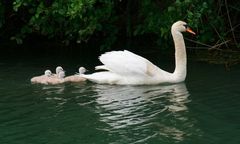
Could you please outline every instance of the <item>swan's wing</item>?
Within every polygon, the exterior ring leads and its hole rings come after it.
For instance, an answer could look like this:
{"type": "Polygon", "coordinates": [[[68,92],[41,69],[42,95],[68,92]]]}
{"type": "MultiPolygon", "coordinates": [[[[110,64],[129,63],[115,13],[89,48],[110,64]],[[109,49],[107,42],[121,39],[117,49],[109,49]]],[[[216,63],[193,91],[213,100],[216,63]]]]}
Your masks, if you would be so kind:
{"type": "Polygon", "coordinates": [[[104,65],[99,65],[101,66],[97,66],[96,65],[95,70],[105,70],[109,71],[109,69],[104,65]]]}
{"type": "Polygon", "coordinates": [[[126,50],[122,51],[114,51],[103,54],[99,57],[100,61],[104,64],[105,67],[104,68],[115,73],[122,75],[137,75],[152,76],[157,73],[155,72],[163,71],[146,59],[133,53],[126,50]]]}

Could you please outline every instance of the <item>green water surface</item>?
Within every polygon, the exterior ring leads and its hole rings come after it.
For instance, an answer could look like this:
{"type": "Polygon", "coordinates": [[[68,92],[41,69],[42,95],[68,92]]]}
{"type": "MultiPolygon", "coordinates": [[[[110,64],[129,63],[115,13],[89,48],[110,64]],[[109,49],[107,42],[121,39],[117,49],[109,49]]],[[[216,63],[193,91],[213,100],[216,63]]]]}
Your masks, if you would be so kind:
{"type": "MultiPolygon", "coordinates": [[[[46,69],[54,70],[56,66],[61,65],[66,69],[67,75],[72,74],[77,70],[78,66],[83,65],[92,71],[94,64],[86,64],[87,60],[77,61],[56,61],[52,62],[50,58],[49,59],[31,60],[0,60],[0,144],[176,144],[240,144],[240,66],[235,66],[229,71],[225,70],[224,66],[208,64],[190,61],[188,65],[188,75],[186,81],[182,83],[170,85],[137,86],[100,85],[89,82],[78,84],[63,84],[54,86],[34,84],[30,84],[30,78],[34,76],[39,75],[46,69]]],[[[160,66],[174,65],[170,62],[156,64],[160,66]]],[[[168,69],[172,70],[172,66],[168,69]]]]}

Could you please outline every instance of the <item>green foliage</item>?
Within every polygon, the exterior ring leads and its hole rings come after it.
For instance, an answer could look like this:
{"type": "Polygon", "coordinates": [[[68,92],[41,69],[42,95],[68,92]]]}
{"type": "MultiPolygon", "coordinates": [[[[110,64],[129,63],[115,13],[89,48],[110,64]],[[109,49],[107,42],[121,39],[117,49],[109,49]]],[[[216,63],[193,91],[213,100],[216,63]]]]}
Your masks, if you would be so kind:
{"type": "Polygon", "coordinates": [[[4,22],[4,7],[2,3],[2,1],[0,1],[0,28],[3,26],[4,22]]]}
{"type": "MultiPolygon", "coordinates": [[[[105,22],[109,20],[112,12],[113,4],[110,0],[104,0],[98,1],[98,5],[96,0],[83,0],[79,1],[73,0],[55,0],[51,3],[47,3],[43,1],[29,0],[16,0],[13,3],[13,8],[16,13],[22,10],[27,9],[28,14],[26,15],[31,16],[27,22],[21,29],[20,35],[24,38],[26,34],[32,33],[36,33],[47,36],[50,38],[56,38],[60,39],[67,44],[71,41],[75,41],[80,44],[83,41],[87,41],[96,32],[104,30],[105,26],[105,22]]],[[[109,24],[109,22],[106,23],[109,24]]]]}
{"type": "Polygon", "coordinates": [[[229,6],[230,12],[235,11],[239,13],[239,8],[240,3],[236,1],[226,6],[226,0],[221,0],[217,1],[211,0],[207,1],[201,0],[133,0],[76,0],[47,0],[43,1],[39,0],[12,0],[12,5],[5,6],[1,0],[0,5],[0,29],[4,24],[8,25],[12,17],[17,18],[20,24],[9,25],[11,32],[11,40],[15,40],[18,44],[22,44],[25,38],[29,36],[29,34],[35,34],[47,37],[54,40],[68,44],[73,42],[80,43],[88,43],[90,38],[99,41],[101,51],[103,50],[109,49],[116,41],[119,36],[124,36],[128,38],[149,34],[156,35],[158,44],[163,48],[172,43],[170,29],[172,24],[178,20],[185,20],[198,34],[195,40],[204,43],[214,43],[221,42],[227,39],[232,39],[235,37],[231,30],[228,28],[230,21],[228,15],[234,16],[235,22],[230,28],[238,24],[239,15],[234,14],[230,15],[226,8],[229,6]],[[5,15],[5,9],[9,12],[5,15]],[[6,24],[6,19],[8,19],[8,23],[6,24]]]}
{"type": "Polygon", "coordinates": [[[187,22],[194,30],[198,31],[197,40],[206,43],[212,42],[217,40],[218,38],[212,29],[212,25],[217,25],[216,30],[222,32],[220,35],[224,35],[223,31],[224,25],[223,21],[217,12],[216,5],[213,0],[206,1],[202,0],[177,0],[173,2],[169,1],[164,3],[160,3],[159,1],[155,1],[143,0],[140,10],[140,17],[143,17],[144,19],[143,23],[138,24],[135,29],[134,35],[141,35],[147,33],[155,33],[158,37],[160,45],[164,43],[168,45],[167,41],[169,41],[171,35],[170,30],[172,23],[178,20],[183,20],[187,22]]]}

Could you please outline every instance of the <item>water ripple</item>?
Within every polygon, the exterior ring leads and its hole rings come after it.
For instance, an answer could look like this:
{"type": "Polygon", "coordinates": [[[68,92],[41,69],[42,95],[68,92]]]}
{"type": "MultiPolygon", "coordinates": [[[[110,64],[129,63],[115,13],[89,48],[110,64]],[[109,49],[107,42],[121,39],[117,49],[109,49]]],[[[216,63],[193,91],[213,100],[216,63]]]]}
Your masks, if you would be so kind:
{"type": "MultiPolygon", "coordinates": [[[[186,129],[193,129],[194,122],[186,117],[188,110],[187,104],[192,101],[188,99],[189,93],[184,83],[172,85],[146,86],[127,86],[105,85],[92,85],[91,91],[95,91],[95,100],[94,98],[95,107],[94,111],[99,115],[99,121],[109,126],[104,125],[104,127],[98,127],[98,129],[102,131],[107,132],[111,135],[117,135],[122,137],[126,143],[127,140],[130,143],[140,143],[156,137],[162,136],[166,138],[172,138],[178,141],[182,141],[187,135],[191,135],[192,130],[188,132],[186,129]],[[178,127],[173,124],[176,123],[183,123],[182,127],[178,127]]],[[[84,105],[93,103],[93,99],[87,103],[81,104],[84,105]]],[[[117,140],[112,143],[121,143],[121,140],[117,140]]]]}
{"type": "MultiPolygon", "coordinates": [[[[62,144],[60,143],[75,144],[95,143],[102,144],[117,144],[168,143],[172,144],[177,143],[216,143],[223,144],[227,142],[233,144],[239,143],[239,137],[240,129],[239,122],[240,118],[239,97],[239,68],[227,72],[222,68],[211,65],[204,67],[197,65],[192,65],[186,82],[187,86],[183,83],[171,85],[143,86],[133,86],[99,85],[88,82],[80,84],[65,84],[52,86],[38,85],[32,85],[29,81],[31,77],[40,73],[45,69],[54,69],[55,66],[63,63],[48,61],[44,63],[40,60],[37,65],[33,62],[27,61],[21,62],[15,59],[11,62],[4,63],[0,62],[1,67],[0,78],[0,143],[7,144],[17,143],[20,144],[41,144],[45,143],[52,144],[62,144]]],[[[74,64],[66,64],[67,69],[74,64]]],[[[72,68],[72,72],[76,71],[72,68]]]]}

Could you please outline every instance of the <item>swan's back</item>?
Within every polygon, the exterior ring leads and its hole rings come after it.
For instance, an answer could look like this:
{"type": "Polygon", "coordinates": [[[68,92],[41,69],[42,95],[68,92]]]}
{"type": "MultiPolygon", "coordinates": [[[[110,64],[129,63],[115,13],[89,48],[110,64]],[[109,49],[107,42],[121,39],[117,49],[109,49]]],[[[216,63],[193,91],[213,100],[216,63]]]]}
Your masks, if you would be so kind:
{"type": "Polygon", "coordinates": [[[103,63],[107,70],[117,74],[126,76],[130,75],[131,76],[135,75],[142,76],[154,76],[152,75],[156,72],[154,71],[161,71],[161,70],[149,61],[146,59],[133,53],[126,50],[122,51],[114,51],[103,54],[99,57],[100,61],[103,63]]]}
{"type": "Polygon", "coordinates": [[[101,69],[108,70],[105,72],[98,72],[88,75],[83,75],[83,77],[91,81],[98,83],[119,84],[134,84],[132,85],[141,84],[154,84],[164,82],[165,78],[170,76],[170,73],[164,71],[159,68],[146,59],[133,53],[126,50],[122,51],[113,51],[103,54],[99,57],[100,61],[105,65],[97,66],[96,69],[101,69]]]}

